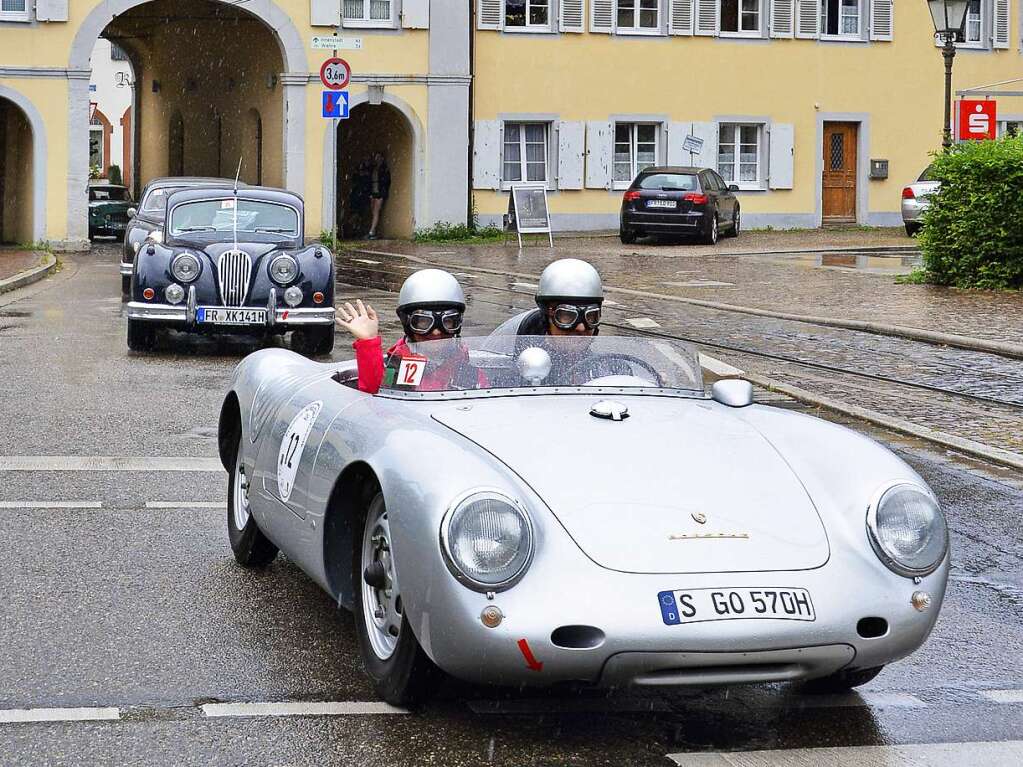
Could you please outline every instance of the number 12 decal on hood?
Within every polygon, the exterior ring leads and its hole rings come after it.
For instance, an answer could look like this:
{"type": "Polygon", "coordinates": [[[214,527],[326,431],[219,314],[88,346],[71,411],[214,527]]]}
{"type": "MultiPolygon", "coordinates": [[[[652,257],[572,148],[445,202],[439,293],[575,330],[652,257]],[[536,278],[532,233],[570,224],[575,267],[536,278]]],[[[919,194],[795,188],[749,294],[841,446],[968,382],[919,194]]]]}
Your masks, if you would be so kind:
{"type": "Polygon", "coordinates": [[[294,486],[295,479],[307,439],[314,423],[323,405],[323,401],[315,401],[303,408],[290,422],[282,440],[279,452],[277,466],[277,476],[279,495],[282,501],[288,502],[294,486]]]}

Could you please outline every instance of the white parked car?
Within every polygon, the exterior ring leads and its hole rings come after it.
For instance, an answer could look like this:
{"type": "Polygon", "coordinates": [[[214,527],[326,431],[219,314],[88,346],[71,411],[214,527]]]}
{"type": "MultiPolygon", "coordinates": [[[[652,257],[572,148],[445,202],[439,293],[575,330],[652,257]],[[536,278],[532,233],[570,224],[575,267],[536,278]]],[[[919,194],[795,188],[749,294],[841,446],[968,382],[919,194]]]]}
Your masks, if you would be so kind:
{"type": "Polygon", "coordinates": [[[932,181],[930,177],[931,165],[921,173],[917,181],[904,188],[902,194],[902,215],[907,235],[912,236],[918,232],[923,225],[922,220],[923,213],[930,205],[930,196],[940,188],[940,182],[932,181]]]}

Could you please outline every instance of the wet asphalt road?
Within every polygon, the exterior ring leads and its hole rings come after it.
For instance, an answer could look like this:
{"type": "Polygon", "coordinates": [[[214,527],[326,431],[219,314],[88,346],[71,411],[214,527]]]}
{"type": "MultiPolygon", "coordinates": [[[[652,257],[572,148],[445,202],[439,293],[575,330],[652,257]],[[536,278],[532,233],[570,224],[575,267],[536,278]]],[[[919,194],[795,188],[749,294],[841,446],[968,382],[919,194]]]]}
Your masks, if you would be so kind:
{"type": "MultiPolygon", "coordinates": [[[[237,568],[227,546],[223,471],[63,471],[60,456],[214,457],[218,405],[232,368],[253,343],[169,338],[151,355],[133,355],[126,350],[114,246],[76,257],[59,275],[24,291],[0,297],[0,397],[4,436],[0,456],[52,456],[52,468],[36,471],[0,471],[0,584],[0,710],[82,706],[119,708],[120,720],[102,722],[0,723],[0,764],[244,764],[251,765],[390,764],[607,765],[672,764],[666,755],[835,746],[1012,741],[1023,733],[1023,572],[1023,483],[1021,477],[874,431],[922,473],[941,498],[952,528],[953,573],[943,613],[929,643],[852,696],[818,697],[784,685],[679,693],[516,692],[448,683],[437,699],[418,713],[259,718],[210,718],[200,707],[213,702],[374,701],[360,667],[351,618],[283,557],[259,574],[237,568]],[[79,508],[23,508],[31,502],[79,508]]],[[[479,305],[474,321],[490,326],[502,317],[500,307],[479,305]]],[[[394,298],[379,292],[374,299],[389,314],[394,298]]],[[[334,358],[345,358],[348,345],[340,340],[334,358]]],[[[368,294],[341,286],[342,295],[368,294]]]]}

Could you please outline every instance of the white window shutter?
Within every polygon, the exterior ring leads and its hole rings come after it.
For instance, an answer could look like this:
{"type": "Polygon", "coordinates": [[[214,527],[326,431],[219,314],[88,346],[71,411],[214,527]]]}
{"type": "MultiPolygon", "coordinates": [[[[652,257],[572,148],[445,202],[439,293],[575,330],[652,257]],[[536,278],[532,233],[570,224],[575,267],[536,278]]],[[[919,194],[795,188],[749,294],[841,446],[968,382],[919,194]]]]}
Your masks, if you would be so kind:
{"type": "Polygon", "coordinates": [[[558,128],[558,188],[562,190],[575,190],[583,188],[585,145],[585,123],[581,121],[566,122],[561,121],[558,128]]]}
{"type": "Polygon", "coordinates": [[[669,0],[669,32],[673,35],[693,35],[693,6],[694,0],[669,0]]]}
{"type": "Polygon", "coordinates": [[[585,184],[587,188],[596,189],[611,189],[611,172],[612,130],[612,123],[601,121],[591,121],[586,123],[586,147],[585,184]]]}
{"type": "Polygon", "coordinates": [[[794,0],[796,4],[796,23],[795,36],[798,38],[819,38],[820,30],[819,12],[820,8],[819,4],[820,0],[794,0]]]}
{"type": "Polygon", "coordinates": [[[429,29],[430,5],[430,0],[402,0],[401,7],[401,24],[403,28],[410,29],[429,29]]]}
{"type": "Polygon", "coordinates": [[[501,181],[502,131],[502,121],[493,120],[489,121],[482,120],[475,123],[473,147],[473,187],[477,189],[499,189],[501,181]]]}
{"type": "Polygon", "coordinates": [[[338,27],[340,20],[340,3],[335,0],[310,0],[310,22],[311,26],[323,26],[338,27]]]}
{"type": "Polygon", "coordinates": [[[771,0],[770,9],[770,38],[792,38],[794,34],[794,26],[795,0],[771,0]]]}
{"type": "Polygon", "coordinates": [[[59,22],[64,22],[68,21],[68,0],[37,0],[36,5],[36,17],[38,21],[59,22]]]}
{"type": "Polygon", "coordinates": [[[560,31],[564,33],[581,33],[585,31],[584,16],[584,0],[561,0],[560,5],[560,31]]]}
{"type": "Polygon", "coordinates": [[[671,122],[667,124],[666,133],[666,141],[667,145],[666,158],[666,164],[672,166],[689,165],[689,153],[683,149],[683,144],[685,137],[689,134],[690,123],[682,122],[671,122]]]}
{"type": "Polygon", "coordinates": [[[696,4],[695,32],[697,35],[714,36],[718,34],[719,24],[719,9],[720,5],[719,0],[693,0],[696,4]]]}
{"type": "Polygon", "coordinates": [[[874,41],[893,41],[894,0],[871,0],[870,39],[874,41]]]}
{"type": "Polygon", "coordinates": [[[717,169],[718,143],[719,128],[716,122],[694,122],[686,124],[692,135],[703,140],[701,151],[693,154],[691,161],[689,151],[684,153],[685,161],[687,165],[691,163],[697,166],[717,169]]]}
{"type": "Polygon", "coordinates": [[[503,26],[503,8],[504,0],[477,0],[477,28],[481,30],[501,30],[503,26]]]}
{"type": "Polygon", "coordinates": [[[590,0],[590,32],[610,34],[613,32],[614,8],[614,0],[590,0]]]}
{"type": "Polygon", "coordinates": [[[794,125],[788,124],[775,123],[770,126],[769,133],[769,188],[774,189],[793,189],[794,141],[794,125]]]}
{"type": "Polygon", "coordinates": [[[993,0],[993,16],[992,39],[992,47],[996,49],[1008,49],[1009,45],[1009,21],[1010,17],[1009,4],[1009,0],[993,0]]]}

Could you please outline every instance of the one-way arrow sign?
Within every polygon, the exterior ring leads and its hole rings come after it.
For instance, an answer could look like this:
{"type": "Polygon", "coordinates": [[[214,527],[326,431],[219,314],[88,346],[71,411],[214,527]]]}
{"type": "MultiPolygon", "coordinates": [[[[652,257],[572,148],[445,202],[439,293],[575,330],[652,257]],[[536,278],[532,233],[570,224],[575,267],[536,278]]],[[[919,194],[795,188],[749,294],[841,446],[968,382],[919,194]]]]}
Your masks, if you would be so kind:
{"type": "Polygon", "coordinates": [[[322,116],[326,118],[347,119],[349,115],[349,93],[346,91],[340,91],[326,90],[322,92],[322,116]]]}

